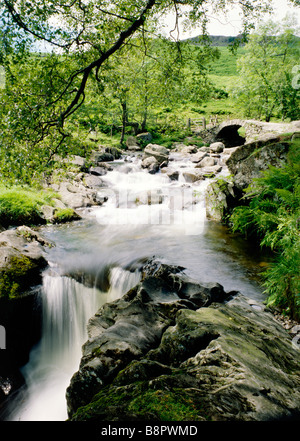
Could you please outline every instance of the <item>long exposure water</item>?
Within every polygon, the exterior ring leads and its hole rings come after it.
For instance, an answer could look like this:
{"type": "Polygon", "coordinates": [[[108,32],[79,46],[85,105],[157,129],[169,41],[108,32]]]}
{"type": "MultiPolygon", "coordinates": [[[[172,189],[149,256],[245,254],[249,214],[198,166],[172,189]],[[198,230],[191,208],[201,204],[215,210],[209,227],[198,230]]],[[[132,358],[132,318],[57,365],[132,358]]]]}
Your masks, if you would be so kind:
{"type": "MultiPolygon", "coordinates": [[[[156,256],[169,263],[184,266],[188,275],[203,282],[219,282],[227,291],[236,290],[251,298],[264,300],[257,278],[262,258],[259,252],[241,239],[232,235],[221,225],[206,219],[204,194],[210,179],[187,184],[182,173],[192,167],[183,155],[172,153],[170,166],[179,171],[178,181],[171,181],[165,173],[150,174],[140,166],[141,160],[134,156],[116,163],[113,170],[103,176],[103,188],[98,191],[107,197],[107,201],[100,207],[85,209],[82,220],[67,225],[43,227],[41,233],[57,245],[48,251],[48,257],[51,267],[45,274],[42,292],[43,316],[43,328],[41,342],[31,351],[29,363],[21,370],[27,383],[10,405],[8,420],[63,420],[67,418],[65,392],[72,376],[78,370],[81,354],[81,346],[87,338],[86,326],[89,319],[103,303],[114,300],[121,296],[139,281],[138,267],[145,259],[156,256]],[[75,274],[92,281],[88,286],[69,276],[75,274]]],[[[227,169],[219,158],[224,175],[227,169]]]]}

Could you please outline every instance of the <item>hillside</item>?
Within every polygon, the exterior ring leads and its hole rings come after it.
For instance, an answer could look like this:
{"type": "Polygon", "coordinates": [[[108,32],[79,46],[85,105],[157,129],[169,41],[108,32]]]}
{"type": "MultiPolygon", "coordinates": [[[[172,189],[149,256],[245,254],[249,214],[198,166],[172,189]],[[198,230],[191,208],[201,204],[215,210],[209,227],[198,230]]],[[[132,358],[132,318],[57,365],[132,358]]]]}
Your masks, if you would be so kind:
{"type": "MultiPolygon", "coordinates": [[[[219,46],[217,47],[223,46],[227,46],[234,43],[235,41],[236,40],[240,38],[240,36],[224,36],[220,35],[216,36],[211,34],[210,39],[213,47],[214,46],[219,46]]],[[[201,44],[202,36],[200,35],[195,37],[193,37],[182,41],[188,41],[192,43],[197,44],[197,43],[201,44]]]]}

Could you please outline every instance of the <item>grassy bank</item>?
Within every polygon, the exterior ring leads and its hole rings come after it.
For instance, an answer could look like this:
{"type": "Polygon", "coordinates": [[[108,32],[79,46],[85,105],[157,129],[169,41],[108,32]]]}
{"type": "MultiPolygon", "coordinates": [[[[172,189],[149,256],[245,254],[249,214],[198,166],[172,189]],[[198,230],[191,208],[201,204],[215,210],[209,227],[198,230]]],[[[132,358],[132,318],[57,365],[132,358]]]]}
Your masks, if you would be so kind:
{"type": "Polygon", "coordinates": [[[0,225],[6,228],[10,226],[23,225],[32,225],[46,222],[43,220],[41,209],[43,205],[54,205],[53,200],[56,195],[52,192],[48,191],[32,189],[28,187],[15,186],[7,188],[1,184],[0,189],[0,225]]]}

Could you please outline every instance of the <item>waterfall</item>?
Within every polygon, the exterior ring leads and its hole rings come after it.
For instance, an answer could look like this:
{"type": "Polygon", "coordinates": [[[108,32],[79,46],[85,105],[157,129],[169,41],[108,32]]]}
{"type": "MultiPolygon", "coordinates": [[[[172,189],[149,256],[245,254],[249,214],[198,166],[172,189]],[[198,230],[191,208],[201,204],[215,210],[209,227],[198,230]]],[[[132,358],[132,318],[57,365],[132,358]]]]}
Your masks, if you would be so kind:
{"type": "Polygon", "coordinates": [[[8,420],[17,421],[48,421],[63,420],[67,418],[65,392],[72,376],[79,366],[82,344],[87,340],[87,325],[88,321],[102,304],[120,297],[124,291],[135,285],[138,280],[138,274],[126,271],[121,268],[116,267],[111,270],[111,286],[108,292],[104,293],[94,288],[89,288],[68,277],[45,273],[43,280],[42,298],[43,320],[42,338],[38,345],[31,350],[30,360],[22,370],[26,383],[26,387],[22,389],[10,405],[8,420]]]}

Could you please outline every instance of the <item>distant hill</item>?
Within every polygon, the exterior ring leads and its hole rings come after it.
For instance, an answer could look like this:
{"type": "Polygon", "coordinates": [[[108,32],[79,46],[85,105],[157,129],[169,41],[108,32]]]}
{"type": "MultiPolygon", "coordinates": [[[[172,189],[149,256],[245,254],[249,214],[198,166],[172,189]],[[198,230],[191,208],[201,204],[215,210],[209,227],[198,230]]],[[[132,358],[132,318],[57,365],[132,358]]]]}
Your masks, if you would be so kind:
{"type": "MultiPolygon", "coordinates": [[[[219,35],[221,36],[210,35],[209,37],[213,46],[228,46],[229,44],[233,44],[236,39],[240,39],[242,37],[240,36],[225,36],[219,35]]],[[[194,44],[201,43],[202,37],[201,35],[194,37],[184,40],[185,41],[189,41],[194,44]]]]}
{"type": "MultiPolygon", "coordinates": [[[[221,36],[210,35],[209,38],[211,41],[211,45],[214,46],[218,47],[232,45],[236,40],[240,40],[240,46],[244,46],[243,38],[242,35],[234,36],[225,36],[219,35],[221,36]]],[[[202,35],[198,36],[183,40],[184,41],[188,41],[196,45],[201,43],[202,39],[202,35]]],[[[300,41],[300,37],[294,35],[294,41],[293,45],[296,41],[297,45],[300,41]]]]}

